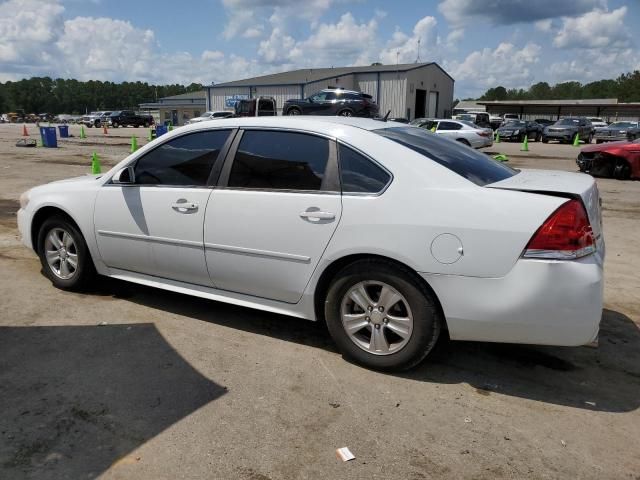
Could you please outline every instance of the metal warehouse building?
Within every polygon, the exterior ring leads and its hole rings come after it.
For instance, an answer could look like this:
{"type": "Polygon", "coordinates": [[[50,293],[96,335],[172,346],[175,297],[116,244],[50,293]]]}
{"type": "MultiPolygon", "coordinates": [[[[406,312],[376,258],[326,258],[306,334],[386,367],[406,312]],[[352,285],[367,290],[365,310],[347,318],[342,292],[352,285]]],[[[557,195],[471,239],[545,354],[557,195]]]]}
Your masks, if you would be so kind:
{"type": "Polygon", "coordinates": [[[222,110],[232,108],[237,99],[264,96],[274,97],[280,114],[285,100],[295,98],[305,98],[324,88],[335,87],[361,91],[372,96],[379,106],[381,116],[391,111],[390,117],[405,117],[411,119],[422,117],[450,117],[453,100],[454,79],[435,62],[410,64],[308,69],[303,69],[217,84],[206,87],[206,110],[222,110]]]}

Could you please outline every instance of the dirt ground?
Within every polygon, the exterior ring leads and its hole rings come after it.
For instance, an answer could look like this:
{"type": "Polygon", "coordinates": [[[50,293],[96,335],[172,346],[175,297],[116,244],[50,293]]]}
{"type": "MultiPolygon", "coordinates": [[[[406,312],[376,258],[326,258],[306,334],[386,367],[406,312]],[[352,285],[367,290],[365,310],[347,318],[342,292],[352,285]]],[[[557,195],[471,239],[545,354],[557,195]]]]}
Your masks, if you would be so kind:
{"type": "MultiPolygon", "coordinates": [[[[340,358],[322,325],[105,279],[93,293],[82,295],[55,290],[41,273],[37,257],[19,244],[15,216],[20,192],[40,183],[89,173],[91,152],[96,151],[106,167],[126,156],[132,133],[144,144],[144,129],[88,130],[89,139],[79,140],[79,126],[70,127],[75,138],[60,141],[60,149],[16,149],[22,126],[0,125],[0,470],[0,478],[74,479],[85,478],[126,479],[380,479],[640,479],[640,247],[640,181],[597,180],[603,199],[607,248],[605,303],[599,348],[559,348],[444,341],[433,356],[416,370],[403,374],[386,375],[359,368],[340,358]],[[336,448],[348,446],[357,458],[344,464],[335,457],[336,448]]],[[[508,153],[511,166],[575,170],[576,147],[530,143],[530,153],[520,153],[518,144],[499,143],[487,151],[508,153]]]]}

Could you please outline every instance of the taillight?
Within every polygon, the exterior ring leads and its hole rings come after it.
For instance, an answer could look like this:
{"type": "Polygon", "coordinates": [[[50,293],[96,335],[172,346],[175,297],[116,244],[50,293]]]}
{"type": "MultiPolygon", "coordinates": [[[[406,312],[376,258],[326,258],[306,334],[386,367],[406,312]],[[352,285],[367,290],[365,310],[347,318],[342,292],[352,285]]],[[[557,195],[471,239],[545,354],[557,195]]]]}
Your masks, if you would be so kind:
{"type": "Polygon", "coordinates": [[[485,131],[481,131],[483,132],[476,132],[477,135],[484,137],[489,137],[490,135],[490,133],[485,131]]]}
{"type": "Polygon", "coordinates": [[[547,219],[530,240],[524,252],[523,257],[528,258],[559,259],[576,259],[595,252],[596,246],[591,226],[585,209],[580,201],[572,199],[562,205],[547,219]]]}

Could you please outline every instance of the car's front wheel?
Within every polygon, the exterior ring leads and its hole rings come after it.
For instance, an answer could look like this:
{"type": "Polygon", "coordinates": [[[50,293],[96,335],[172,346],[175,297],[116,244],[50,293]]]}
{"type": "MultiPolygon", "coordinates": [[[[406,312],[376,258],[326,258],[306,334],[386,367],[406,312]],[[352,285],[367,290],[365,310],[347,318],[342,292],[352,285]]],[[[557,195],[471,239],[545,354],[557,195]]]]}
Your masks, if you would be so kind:
{"type": "Polygon", "coordinates": [[[38,252],[45,275],[49,278],[56,287],[68,290],[80,290],[87,287],[95,275],[95,269],[86,243],[81,233],[73,223],[63,216],[55,216],[46,220],[41,226],[38,237],[38,252]]]}
{"type": "Polygon", "coordinates": [[[344,109],[338,113],[338,116],[352,117],[354,112],[349,109],[344,109]]]}
{"type": "Polygon", "coordinates": [[[329,289],[325,303],[325,316],[330,334],[342,353],[356,362],[370,368],[380,370],[401,370],[410,368],[422,361],[433,348],[439,336],[442,322],[436,302],[432,294],[411,272],[389,262],[376,260],[361,260],[346,266],[336,277],[329,289]]]}
{"type": "Polygon", "coordinates": [[[301,111],[297,108],[291,108],[287,111],[287,115],[301,115],[301,111]]]}

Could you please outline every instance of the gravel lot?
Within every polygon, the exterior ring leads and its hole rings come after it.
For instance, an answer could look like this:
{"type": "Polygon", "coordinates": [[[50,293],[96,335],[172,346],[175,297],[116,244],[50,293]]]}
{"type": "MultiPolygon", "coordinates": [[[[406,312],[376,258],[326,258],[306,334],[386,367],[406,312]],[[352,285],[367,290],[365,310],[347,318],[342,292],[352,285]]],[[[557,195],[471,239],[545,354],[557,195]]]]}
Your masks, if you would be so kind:
{"type": "MultiPolygon", "coordinates": [[[[118,479],[238,478],[255,480],[307,478],[312,479],[477,479],[522,478],[640,479],[640,247],[640,182],[597,180],[603,198],[607,247],[605,304],[599,348],[556,348],[443,341],[434,356],[416,370],[400,375],[385,375],[357,367],[340,358],[322,325],[105,279],[92,294],[82,295],[55,290],[41,273],[37,257],[19,244],[15,217],[20,193],[33,185],[89,172],[91,151],[97,151],[106,167],[126,156],[132,133],[144,144],[145,129],[86,130],[90,138],[61,140],[59,149],[16,149],[22,126],[0,124],[0,353],[0,477],[51,479],[105,478],[118,479]],[[336,458],[335,449],[347,445],[357,458],[344,464],[336,458]]],[[[529,143],[530,153],[519,152],[519,144],[499,143],[486,150],[509,154],[510,166],[575,170],[576,148],[566,145],[529,143]]],[[[80,128],[72,125],[71,133],[77,136],[80,128]]]]}

